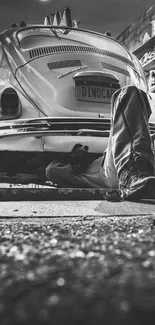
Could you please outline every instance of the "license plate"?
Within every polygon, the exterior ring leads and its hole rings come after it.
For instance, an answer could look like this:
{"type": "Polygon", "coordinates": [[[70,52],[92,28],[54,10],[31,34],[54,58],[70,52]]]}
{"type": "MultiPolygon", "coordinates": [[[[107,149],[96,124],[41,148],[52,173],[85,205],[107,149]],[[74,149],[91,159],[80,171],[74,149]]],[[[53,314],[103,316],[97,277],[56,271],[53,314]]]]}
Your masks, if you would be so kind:
{"type": "Polygon", "coordinates": [[[76,85],[75,92],[76,100],[79,101],[93,102],[102,103],[111,103],[111,98],[116,89],[112,88],[97,86],[90,86],[80,85],[76,85]]]}

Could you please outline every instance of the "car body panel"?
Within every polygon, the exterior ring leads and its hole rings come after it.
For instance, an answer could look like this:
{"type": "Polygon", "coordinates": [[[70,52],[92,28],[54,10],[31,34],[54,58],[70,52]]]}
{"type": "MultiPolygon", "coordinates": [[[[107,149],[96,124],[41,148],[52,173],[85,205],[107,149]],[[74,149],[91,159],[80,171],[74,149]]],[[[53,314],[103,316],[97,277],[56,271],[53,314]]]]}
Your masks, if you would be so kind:
{"type": "MultiPolygon", "coordinates": [[[[77,101],[75,97],[75,86],[74,77],[78,71],[88,71],[93,73],[97,72],[110,73],[118,78],[121,86],[140,82],[140,78],[135,67],[133,56],[123,46],[113,39],[104,35],[90,33],[85,31],[71,29],[67,36],[60,32],[60,36],[56,37],[52,32],[50,28],[45,28],[45,26],[33,26],[14,31],[10,30],[5,32],[2,37],[3,43],[3,54],[2,63],[4,72],[2,77],[27,97],[40,112],[41,116],[88,116],[89,112],[92,116],[97,117],[97,114],[102,113],[109,115],[110,104],[102,102],[94,104],[94,102],[77,101]],[[39,36],[39,41],[34,40],[39,36]]],[[[144,89],[145,85],[144,82],[139,86],[144,89]]]]}

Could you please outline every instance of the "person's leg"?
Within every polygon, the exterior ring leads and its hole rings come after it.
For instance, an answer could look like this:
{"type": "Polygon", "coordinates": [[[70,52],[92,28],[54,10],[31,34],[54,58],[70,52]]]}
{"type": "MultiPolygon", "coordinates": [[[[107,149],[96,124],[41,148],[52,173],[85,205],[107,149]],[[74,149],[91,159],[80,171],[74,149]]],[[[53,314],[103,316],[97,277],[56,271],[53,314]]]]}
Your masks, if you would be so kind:
{"type": "Polygon", "coordinates": [[[47,179],[51,180],[61,186],[82,187],[104,187],[116,189],[119,187],[123,192],[125,197],[130,197],[134,196],[141,197],[146,190],[149,189],[148,193],[150,196],[150,189],[154,184],[155,178],[152,177],[154,169],[154,161],[153,148],[148,125],[148,121],[151,111],[146,95],[140,90],[133,86],[128,86],[119,90],[114,94],[112,102],[111,123],[111,130],[105,159],[103,164],[103,156],[93,162],[83,173],[77,174],[73,171],[70,165],[64,165],[57,163],[51,163],[46,170],[47,179]],[[135,177],[139,178],[135,183],[135,177]],[[134,175],[134,181],[132,181],[134,175]]]}
{"type": "MultiPolygon", "coordinates": [[[[113,97],[112,108],[111,133],[109,139],[109,143],[106,157],[102,172],[108,177],[110,169],[110,176],[112,168],[116,173],[120,188],[124,197],[129,199],[140,198],[147,195],[149,198],[155,191],[155,177],[153,177],[154,171],[154,153],[152,140],[151,140],[148,122],[151,112],[149,103],[145,93],[133,86],[129,86],[123,88],[115,93],[113,97]]],[[[109,182],[113,185],[113,179],[109,178],[109,182]]]]}

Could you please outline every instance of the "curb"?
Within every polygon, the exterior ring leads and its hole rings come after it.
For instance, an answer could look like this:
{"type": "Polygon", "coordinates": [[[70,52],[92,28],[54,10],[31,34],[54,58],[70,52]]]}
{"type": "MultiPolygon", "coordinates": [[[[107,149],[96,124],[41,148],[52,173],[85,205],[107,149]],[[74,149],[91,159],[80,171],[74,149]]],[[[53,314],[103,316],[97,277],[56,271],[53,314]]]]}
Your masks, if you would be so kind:
{"type": "Polygon", "coordinates": [[[16,187],[2,188],[1,186],[0,191],[0,201],[37,201],[68,200],[99,200],[103,199],[104,192],[108,189],[95,188],[97,189],[87,188],[58,188],[30,188],[16,187]]]}

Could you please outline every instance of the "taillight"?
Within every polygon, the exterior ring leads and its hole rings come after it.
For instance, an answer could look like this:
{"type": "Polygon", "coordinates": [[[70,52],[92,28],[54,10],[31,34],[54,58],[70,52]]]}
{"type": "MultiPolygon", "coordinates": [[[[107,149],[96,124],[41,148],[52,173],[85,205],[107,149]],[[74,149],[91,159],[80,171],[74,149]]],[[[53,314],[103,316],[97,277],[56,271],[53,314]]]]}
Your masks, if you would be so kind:
{"type": "Polygon", "coordinates": [[[16,118],[20,116],[21,111],[21,107],[19,98],[17,93],[16,90],[10,87],[4,89],[1,95],[1,118],[3,119],[7,119],[16,118]]]}

